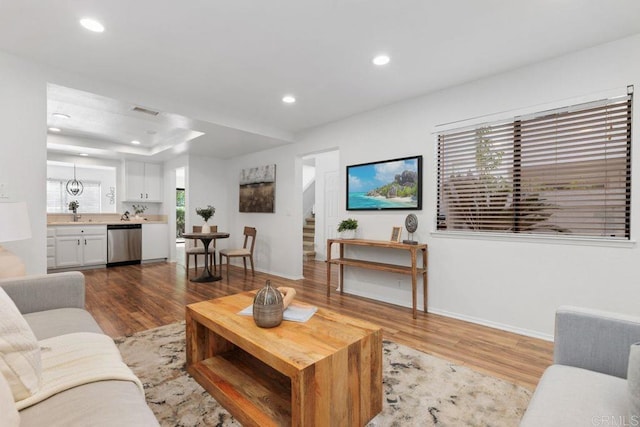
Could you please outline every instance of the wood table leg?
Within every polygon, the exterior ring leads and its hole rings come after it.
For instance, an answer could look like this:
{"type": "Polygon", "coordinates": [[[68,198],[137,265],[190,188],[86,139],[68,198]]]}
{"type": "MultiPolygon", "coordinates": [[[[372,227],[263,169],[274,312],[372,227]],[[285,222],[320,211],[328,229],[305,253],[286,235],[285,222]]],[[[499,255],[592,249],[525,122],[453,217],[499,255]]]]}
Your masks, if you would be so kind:
{"type": "MultiPolygon", "coordinates": [[[[215,275],[215,268],[213,275],[210,269],[209,254],[209,246],[212,240],[211,238],[206,238],[204,237],[200,239],[202,241],[204,248],[204,269],[202,273],[199,277],[190,279],[193,282],[211,282],[221,280],[221,277],[215,275]]],[[[197,255],[195,258],[197,262],[197,255]]]]}
{"type": "Polygon", "coordinates": [[[186,364],[189,366],[201,361],[211,356],[211,351],[209,347],[209,341],[208,337],[209,331],[200,324],[197,320],[193,319],[189,310],[187,309],[185,319],[186,356],[186,364]]]}
{"type": "Polygon", "coordinates": [[[330,295],[331,272],[331,250],[333,242],[332,241],[328,241],[327,246],[327,255],[326,259],[327,269],[326,292],[328,298],[330,295]]]}
{"type": "Polygon", "coordinates": [[[422,249],[423,267],[423,294],[424,312],[427,313],[428,311],[428,289],[427,260],[427,252],[426,248],[422,249]]]}
{"type": "MultiPolygon", "coordinates": [[[[339,286],[340,294],[343,294],[344,284],[344,265],[340,263],[339,270],[339,286]]],[[[344,245],[341,243],[339,243],[339,255],[340,259],[344,259],[344,245]]]]}
{"type": "Polygon", "coordinates": [[[411,254],[411,266],[412,272],[411,270],[412,282],[412,298],[413,318],[415,319],[417,316],[417,269],[417,261],[416,250],[417,249],[413,248],[410,250],[411,254]]]}

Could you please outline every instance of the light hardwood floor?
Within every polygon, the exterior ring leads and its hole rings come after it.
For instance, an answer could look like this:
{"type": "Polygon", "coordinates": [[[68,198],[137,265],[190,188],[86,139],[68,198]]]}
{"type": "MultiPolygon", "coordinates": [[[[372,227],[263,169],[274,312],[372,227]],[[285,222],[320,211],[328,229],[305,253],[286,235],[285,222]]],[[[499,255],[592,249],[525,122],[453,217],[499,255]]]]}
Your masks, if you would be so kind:
{"type": "Polygon", "coordinates": [[[120,336],[184,320],[185,305],[195,302],[262,287],[268,278],[276,286],[288,286],[297,289],[297,299],[344,314],[365,319],[382,326],[384,338],[403,344],[433,355],[515,383],[531,389],[535,387],[543,371],[552,361],[552,343],[429,313],[419,312],[416,320],[412,318],[411,309],[332,291],[331,297],[326,298],[326,263],[311,261],[304,265],[304,280],[293,281],[257,272],[254,278],[250,273],[245,277],[242,268],[231,266],[230,280],[203,284],[190,282],[179,257],[178,263],[155,263],[84,271],[87,285],[86,306],[106,333],[113,337],[120,336]]]}

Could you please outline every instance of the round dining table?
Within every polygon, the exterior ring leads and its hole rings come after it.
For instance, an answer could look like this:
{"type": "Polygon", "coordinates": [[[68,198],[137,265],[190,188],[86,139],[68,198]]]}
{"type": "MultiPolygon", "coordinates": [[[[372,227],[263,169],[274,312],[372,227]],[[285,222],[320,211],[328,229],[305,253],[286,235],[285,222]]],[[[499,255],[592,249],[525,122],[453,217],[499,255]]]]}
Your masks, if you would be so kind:
{"type": "Polygon", "coordinates": [[[216,275],[215,262],[214,258],[214,271],[211,272],[208,261],[209,251],[209,246],[212,240],[229,238],[230,234],[225,232],[211,232],[209,233],[194,232],[190,233],[183,233],[182,236],[189,239],[198,239],[203,243],[204,251],[205,269],[199,277],[191,279],[192,282],[212,282],[221,280],[221,275],[216,275]]]}

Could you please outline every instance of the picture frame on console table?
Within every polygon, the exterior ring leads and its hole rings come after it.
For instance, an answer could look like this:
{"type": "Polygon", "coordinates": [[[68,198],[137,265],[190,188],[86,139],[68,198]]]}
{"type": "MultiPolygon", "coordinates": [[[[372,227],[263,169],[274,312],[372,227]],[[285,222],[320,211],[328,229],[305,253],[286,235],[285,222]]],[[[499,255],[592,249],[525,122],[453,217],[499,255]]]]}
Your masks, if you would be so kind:
{"type": "Polygon", "coordinates": [[[422,155],[374,162],[346,166],[346,210],[351,211],[416,210],[422,210],[422,155]]]}
{"type": "Polygon", "coordinates": [[[390,240],[393,242],[399,243],[401,240],[402,231],[402,227],[392,227],[392,231],[390,240]]]}

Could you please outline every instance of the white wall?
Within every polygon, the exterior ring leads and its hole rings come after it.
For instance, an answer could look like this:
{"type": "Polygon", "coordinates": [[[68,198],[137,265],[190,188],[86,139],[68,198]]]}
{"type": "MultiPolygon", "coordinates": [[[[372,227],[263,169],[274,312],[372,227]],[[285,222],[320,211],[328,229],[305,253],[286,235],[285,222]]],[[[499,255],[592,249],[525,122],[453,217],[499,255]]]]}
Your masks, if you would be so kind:
{"type": "Polygon", "coordinates": [[[254,260],[257,270],[274,274],[293,279],[300,279],[302,275],[302,194],[301,190],[302,180],[302,160],[290,147],[281,147],[233,159],[229,164],[227,183],[228,187],[228,202],[231,238],[229,244],[238,247],[242,246],[242,231],[244,226],[256,226],[257,232],[254,260]],[[242,169],[265,165],[276,164],[276,198],[275,213],[239,213],[239,176],[242,169]]]}
{"type": "MultiPolygon", "coordinates": [[[[419,224],[417,239],[429,244],[429,305],[430,311],[539,336],[550,337],[553,332],[554,311],[560,304],[573,304],[628,313],[638,313],[637,302],[640,298],[640,252],[635,244],[615,246],[600,246],[593,244],[561,244],[553,240],[526,240],[517,238],[493,240],[470,236],[461,239],[432,234],[436,217],[435,144],[433,133],[437,125],[495,113],[528,108],[539,109],[550,103],[562,104],[578,98],[592,97],[594,93],[616,89],[622,94],[629,83],[640,89],[640,56],[631,54],[640,50],[640,35],[546,62],[404,102],[314,130],[301,138],[304,144],[339,144],[343,175],[345,165],[417,154],[424,155],[424,179],[423,210],[418,212],[419,224]]],[[[350,269],[346,276],[346,291],[404,305],[410,306],[410,282],[407,276],[350,269]]],[[[406,213],[348,213],[359,220],[361,237],[388,240],[392,225],[402,225],[406,213]]],[[[632,239],[638,239],[637,225],[640,221],[640,196],[638,189],[640,174],[633,176],[632,239]]],[[[632,170],[639,170],[640,150],[634,149],[640,133],[634,125],[632,170]]],[[[640,123],[636,108],[633,123],[640,123]]]]}
{"type": "MultiPolygon", "coordinates": [[[[208,220],[208,225],[217,225],[219,231],[230,232],[232,236],[239,234],[229,225],[229,216],[233,213],[228,204],[228,196],[230,184],[227,161],[210,157],[196,156],[188,156],[188,162],[185,173],[185,231],[191,231],[193,225],[202,225],[204,222],[202,218],[196,214],[196,208],[203,208],[211,204],[216,210],[214,216],[208,220]]],[[[228,247],[229,242],[225,239],[217,241],[217,249],[228,247]]]]}
{"type": "Polygon", "coordinates": [[[44,75],[38,67],[24,62],[12,56],[0,53],[0,127],[2,131],[0,142],[0,183],[4,184],[10,196],[9,201],[25,201],[28,207],[32,234],[32,238],[24,241],[3,243],[1,244],[23,260],[28,274],[45,273],[46,268],[46,83],[44,75]]]}
{"type": "MultiPolygon", "coordinates": [[[[640,224],[639,173],[633,176],[632,234],[633,244],[614,246],[602,246],[588,243],[564,244],[552,239],[488,239],[477,236],[459,238],[433,233],[436,213],[435,144],[433,133],[438,125],[497,113],[526,109],[534,111],[594,97],[599,92],[615,89],[623,94],[628,83],[640,88],[640,57],[631,53],[640,51],[640,35],[496,76],[409,100],[318,128],[299,136],[295,146],[276,149],[234,159],[231,177],[243,168],[275,161],[278,165],[276,214],[237,215],[236,227],[251,222],[257,225],[262,244],[259,267],[284,276],[299,275],[300,227],[296,224],[301,204],[294,201],[301,180],[289,166],[299,161],[298,156],[339,146],[342,190],[344,195],[345,165],[423,154],[424,158],[424,177],[423,210],[417,212],[420,226],[414,238],[429,245],[429,311],[549,339],[553,333],[554,311],[560,304],[573,304],[627,313],[637,313],[637,302],[640,298],[640,252],[635,244],[638,235],[635,224],[640,224]]],[[[411,300],[410,278],[406,275],[347,268],[345,291],[409,307],[411,300]]],[[[407,212],[346,212],[342,194],[340,204],[345,215],[359,220],[359,238],[388,240],[393,226],[402,226],[407,212]]],[[[408,260],[398,252],[358,251],[351,255],[404,263],[408,260]]],[[[640,170],[640,152],[634,146],[632,170],[640,170]]],[[[634,126],[633,145],[638,139],[638,126],[634,126]]],[[[637,108],[634,114],[634,123],[640,123],[637,108]]],[[[238,198],[231,184],[230,198],[238,198]]]]}

